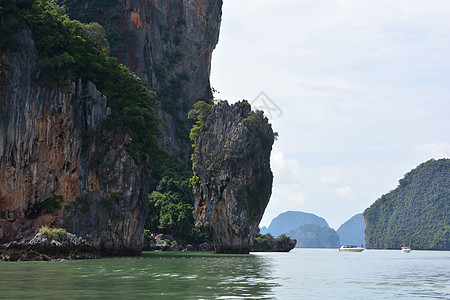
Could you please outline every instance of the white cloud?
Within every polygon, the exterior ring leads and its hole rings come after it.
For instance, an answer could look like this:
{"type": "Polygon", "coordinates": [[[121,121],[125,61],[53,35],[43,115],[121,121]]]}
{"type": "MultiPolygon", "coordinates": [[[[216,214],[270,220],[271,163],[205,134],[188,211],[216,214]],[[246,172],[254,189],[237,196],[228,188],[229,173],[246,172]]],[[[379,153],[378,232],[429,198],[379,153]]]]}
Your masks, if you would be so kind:
{"type": "Polygon", "coordinates": [[[340,196],[344,197],[348,197],[352,195],[354,192],[352,188],[348,186],[342,186],[344,187],[340,187],[336,188],[336,193],[340,196]]]}
{"type": "Polygon", "coordinates": [[[332,184],[332,185],[336,184],[340,182],[342,178],[341,170],[340,169],[336,167],[332,168],[331,167],[327,167],[326,170],[327,173],[321,176],[320,181],[325,184],[332,184]]]}
{"type": "Polygon", "coordinates": [[[282,184],[275,186],[273,190],[273,194],[274,202],[279,201],[281,205],[279,207],[286,211],[286,207],[290,207],[294,209],[297,209],[302,206],[303,203],[305,203],[305,197],[303,187],[299,184],[293,183],[288,184],[282,184]]]}
{"type": "Polygon", "coordinates": [[[341,198],[348,198],[354,195],[355,191],[349,186],[344,186],[342,181],[348,181],[348,178],[344,178],[342,174],[342,170],[337,167],[325,167],[326,173],[320,177],[320,182],[324,187],[328,186],[333,188],[335,193],[341,198]]]}
{"type": "Polygon", "coordinates": [[[274,174],[274,184],[272,192],[272,196],[263,218],[261,225],[269,225],[270,221],[280,213],[289,210],[299,210],[305,204],[304,181],[304,175],[302,175],[302,169],[298,161],[294,159],[285,157],[284,153],[278,150],[279,149],[275,146],[272,152],[271,159],[271,167],[274,174]]]}
{"type": "Polygon", "coordinates": [[[288,182],[297,183],[301,181],[301,167],[299,163],[294,159],[290,158],[286,158],[283,152],[279,151],[277,147],[274,147],[271,156],[271,167],[274,174],[275,180],[279,182],[288,182]]]}

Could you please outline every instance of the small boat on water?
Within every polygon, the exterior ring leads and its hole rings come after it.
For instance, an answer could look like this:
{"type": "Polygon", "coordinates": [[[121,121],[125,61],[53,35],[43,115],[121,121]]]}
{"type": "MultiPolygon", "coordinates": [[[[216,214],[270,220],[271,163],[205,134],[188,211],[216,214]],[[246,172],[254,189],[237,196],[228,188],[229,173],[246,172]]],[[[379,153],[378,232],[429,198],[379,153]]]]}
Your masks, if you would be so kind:
{"type": "Polygon", "coordinates": [[[348,252],[361,252],[365,249],[362,247],[360,247],[352,245],[343,245],[339,250],[339,251],[348,252]]]}
{"type": "Polygon", "coordinates": [[[402,253],[410,253],[411,249],[408,247],[402,247],[401,250],[402,253]]]}

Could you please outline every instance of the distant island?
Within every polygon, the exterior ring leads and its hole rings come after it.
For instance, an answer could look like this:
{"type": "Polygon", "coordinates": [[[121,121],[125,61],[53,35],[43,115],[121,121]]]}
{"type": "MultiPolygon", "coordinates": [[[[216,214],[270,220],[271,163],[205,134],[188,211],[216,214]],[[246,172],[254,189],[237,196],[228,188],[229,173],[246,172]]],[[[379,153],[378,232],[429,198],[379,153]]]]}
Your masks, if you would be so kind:
{"type": "Polygon", "coordinates": [[[330,227],[326,221],[326,220],[314,214],[298,211],[287,211],[280,214],[272,220],[268,228],[264,227],[261,228],[261,234],[271,233],[274,236],[278,236],[282,234],[285,234],[290,231],[298,228],[299,226],[307,224],[316,224],[323,227],[330,227]]]}
{"type": "Polygon", "coordinates": [[[450,159],[429,160],[408,173],[399,182],[399,186],[394,190],[382,196],[363,213],[366,221],[366,248],[381,249],[398,249],[402,246],[409,246],[413,249],[436,250],[450,250],[450,159]]]}
{"type": "Polygon", "coordinates": [[[283,213],[282,213],[272,220],[268,228],[264,227],[261,228],[261,234],[269,234],[276,236],[286,235],[293,239],[297,240],[296,248],[337,248],[340,244],[338,235],[334,229],[330,228],[326,220],[314,214],[297,211],[288,211],[283,213]]]}
{"type": "Polygon", "coordinates": [[[339,237],[335,230],[331,228],[327,227],[320,226],[316,224],[305,224],[287,233],[287,235],[297,240],[296,248],[339,248],[340,244],[339,237]]]}
{"type": "Polygon", "coordinates": [[[365,245],[365,227],[364,217],[362,213],[357,214],[344,223],[338,228],[337,233],[339,237],[341,245],[365,245]]]}

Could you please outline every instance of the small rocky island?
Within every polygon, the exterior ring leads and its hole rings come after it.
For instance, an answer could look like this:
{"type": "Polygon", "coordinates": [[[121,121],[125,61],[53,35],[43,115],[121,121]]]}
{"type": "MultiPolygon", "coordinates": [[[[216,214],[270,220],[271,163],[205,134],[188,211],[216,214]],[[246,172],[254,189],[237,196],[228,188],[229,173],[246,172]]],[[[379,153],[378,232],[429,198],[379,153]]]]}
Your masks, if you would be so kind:
{"type": "Polygon", "coordinates": [[[288,252],[292,250],[296,246],[297,240],[289,237],[283,234],[276,238],[275,238],[269,233],[264,235],[260,234],[257,234],[252,247],[251,252],[288,252]]]}

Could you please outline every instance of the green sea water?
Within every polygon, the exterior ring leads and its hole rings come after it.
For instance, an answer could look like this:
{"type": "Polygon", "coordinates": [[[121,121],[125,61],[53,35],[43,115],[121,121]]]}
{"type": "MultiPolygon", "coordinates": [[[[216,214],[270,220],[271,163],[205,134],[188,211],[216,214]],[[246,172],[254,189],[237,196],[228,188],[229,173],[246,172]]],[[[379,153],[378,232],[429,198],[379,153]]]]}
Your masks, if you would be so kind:
{"type": "Polygon", "coordinates": [[[248,255],[217,255],[210,253],[146,252],[142,257],[128,258],[105,258],[94,260],[38,262],[0,262],[0,298],[15,299],[93,299],[97,298],[118,299],[395,299],[450,299],[450,252],[413,251],[409,254],[403,254],[398,251],[367,250],[361,253],[341,253],[336,249],[295,249],[289,253],[256,253],[248,255]]]}

